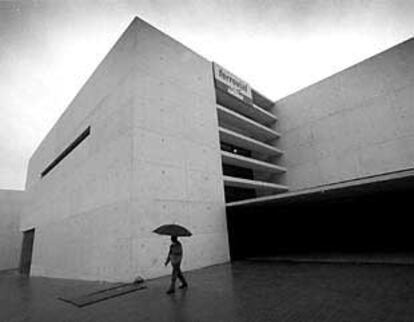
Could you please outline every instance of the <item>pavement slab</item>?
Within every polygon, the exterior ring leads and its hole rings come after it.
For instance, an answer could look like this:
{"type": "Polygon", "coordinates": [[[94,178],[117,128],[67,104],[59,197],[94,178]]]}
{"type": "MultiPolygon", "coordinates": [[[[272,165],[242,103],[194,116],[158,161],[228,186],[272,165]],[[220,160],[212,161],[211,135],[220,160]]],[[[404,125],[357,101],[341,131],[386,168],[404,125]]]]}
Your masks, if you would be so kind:
{"type": "Polygon", "coordinates": [[[58,300],[59,297],[69,294],[83,294],[114,285],[109,283],[105,283],[35,277],[26,278],[10,272],[0,273],[0,322],[9,322],[88,321],[92,322],[117,321],[278,321],[294,322],[299,321],[315,322],[332,321],[375,321],[410,322],[414,321],[414,265],[397,265],[333,263],[316,263],[241,261],[232,263],[214,266],[184,273],[190,285],[185,291],[177,289],[175,294],[166,296],[165,292],[169,285],[169,276],[146,281],[147,289],[113,298],[81,308],[58,300]]]}

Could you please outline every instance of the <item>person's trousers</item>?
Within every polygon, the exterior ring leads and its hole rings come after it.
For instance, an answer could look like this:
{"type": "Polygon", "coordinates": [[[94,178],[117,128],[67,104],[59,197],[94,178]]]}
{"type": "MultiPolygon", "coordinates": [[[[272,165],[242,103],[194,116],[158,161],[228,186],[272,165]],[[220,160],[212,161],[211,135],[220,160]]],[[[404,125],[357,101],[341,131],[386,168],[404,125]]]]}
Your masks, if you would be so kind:
{"type": "Polygon", "coordinates": [[[187,285],[187,283],[184,277],[180,268],[180,264],[173,264],[172,267],[173,268],[171,280],[171,288],[174,288],[175,286],[176,279],[178,278],[183,285],[187,285]]]}

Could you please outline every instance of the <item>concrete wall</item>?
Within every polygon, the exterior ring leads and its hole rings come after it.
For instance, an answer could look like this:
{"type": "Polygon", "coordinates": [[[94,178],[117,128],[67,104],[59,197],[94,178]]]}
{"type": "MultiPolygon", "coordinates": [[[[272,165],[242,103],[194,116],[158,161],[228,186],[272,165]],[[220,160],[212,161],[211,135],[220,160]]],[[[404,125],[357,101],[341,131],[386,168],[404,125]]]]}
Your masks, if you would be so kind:
{"type": "Polygon", "coordinates": [[[176,222],[188,226],[195,235],[184,242],[184,270],[225,262],[229,259],[218,135],[211,64],[183,46],[136,18],[82,89],[33,155],[29,164],[27,185],[29,206],[22,220],[21,229],[36,228],[31,274],[55,277],[116,281],[128,281],[139,275],[149,278],[170,273],[162,264],[168,250],[168,240],[150,232],[162,223],[176,222]],[[91,126],[91,134],[56,167],[42,179],[39,175],[53,159],[79,135],[87,126],[91,126]]]}
{"type": "Polygon", "coordinates": [[[343,71],[276,102],[276,113],[279,117],[279,130],[282,134],[278,144],[286,152],[282,160],[288,171],[283,181],[293,190],[316,186],[413,167],[414,159],[414,38],[407,41],[343,71]]]}
{"type": "Polygon", "coordinates": [[[136,84],[136,107],[134,111],[134,122],[132,202],[134,230],[131,235],[130,250],[134,262],[141,263],[142,273],[146,276],[166,274],[162,264],[168,250],[168,238],[155,235],[150,232],[158,225],[164,223],[178,223],[188,227],[195,235],[183,241],[185,255],[183,265],[184,269],[191,269],[228,261],[229,257],[223,185],[215,93],[211,63],[148,25],[140,23],[138,35],[137,75],[136,84]]]}
{"type": "Polygon", "coordinates": [[[120,230],[129,213],[129,207],[132,166],[132,136],[133,92],[134,62],[131,58],[135,49],[132,25],[125,33],[84,86],[38,148],[30,160],[26,187],[28,195],[28,207],[22,219],[21,230],[35,228],[35,235],[31,274],[54,277],[93,279],[107,279],[116,274],[112,272],[115,268],[114,259],[107,241],[110,237],[113,230],[120,230]],[[40,174],[87,126],[91,126],[91,134],[57,166],[42,179],[40,174]]]}
{"type": "Polygon", "coordinates": [[[24,206],[24,191],[0,190],[0,270],[13,269],[17,268],[19,264],[20,251],[22,239],[22,236],[19,230],[20,215],[24,206]]]}

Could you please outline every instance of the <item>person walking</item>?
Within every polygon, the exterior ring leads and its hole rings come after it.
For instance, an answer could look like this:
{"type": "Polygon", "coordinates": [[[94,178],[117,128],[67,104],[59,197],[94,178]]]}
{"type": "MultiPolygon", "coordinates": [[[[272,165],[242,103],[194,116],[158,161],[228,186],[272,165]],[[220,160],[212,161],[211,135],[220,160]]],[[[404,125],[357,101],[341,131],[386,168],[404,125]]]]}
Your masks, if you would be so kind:
{"type": "Polygon", "coordinates": [[[178,240],[177,236],[171,236],[171,243],[168,255],[165,262],[165,267],[171,262],[172,267],[172,271],[171,282],[170,286],[166,293],[171,294],[175,292],[175,285],[177,276],[181,283],[180,288],[187,288],[188,284],[185,279],[183,275],[180,267],[182,259],[183,253],[183,249],[181,244],[178,240]]]}

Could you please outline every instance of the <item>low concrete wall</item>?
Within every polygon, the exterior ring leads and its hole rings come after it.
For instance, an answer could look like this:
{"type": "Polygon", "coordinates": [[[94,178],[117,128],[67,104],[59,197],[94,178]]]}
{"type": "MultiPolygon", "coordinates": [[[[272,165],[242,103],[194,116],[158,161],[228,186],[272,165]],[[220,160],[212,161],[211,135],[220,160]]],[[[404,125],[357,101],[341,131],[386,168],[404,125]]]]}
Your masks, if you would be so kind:
{"type": "Polygon", "coordinates": [[[280,146],[286,152],[281,161],[288,170],[284,180],[291,190],[296,190],[394,171],[414,166],[414,39],[411,39],[390,49],[276,102],[276,113],[279,118],[279,129],[281,133],[280,146]]]}
{"type": "Polygon", "coordinates": [[[18,267],[21,243],[21,235],[19,228],[20,215],[24,204],[24,191],[0,190],[0,270],[14,269],[18,267]]]}

